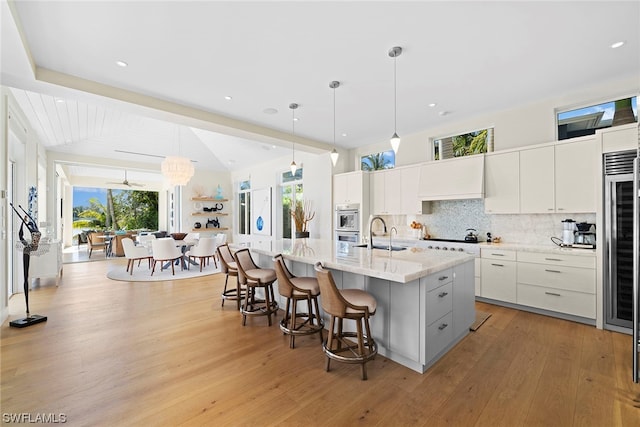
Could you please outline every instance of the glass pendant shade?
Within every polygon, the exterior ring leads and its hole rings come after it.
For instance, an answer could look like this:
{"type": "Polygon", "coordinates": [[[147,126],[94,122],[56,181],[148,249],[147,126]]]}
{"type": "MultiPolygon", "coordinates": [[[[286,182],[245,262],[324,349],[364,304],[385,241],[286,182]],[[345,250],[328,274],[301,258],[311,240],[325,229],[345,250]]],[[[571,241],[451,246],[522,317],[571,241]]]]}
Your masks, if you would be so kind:
{"type": "Polygon", "coordinates": [[[194,175],[194,168],[192,162],[187,158],[176,156],[168,156],[162,161],[161,168],[162,175],[168,179],[169,183],[173,186],[185,186],[194,175]]]}
{"type": "Polygon", "coordinates": [[[297,170],[297,166],[295,162],[296,161],[292,161],[290,167],[292,176],[295,176],[296,170],[297,170]]]}
{"type": "Polygon", "coordinates": [[[339,157],[339,154],[335,148],[333,148],[333,149],[330,153],[331,160],[334,167],[335,167],[336,164],[339,157]]]}
{"type": "Polygon", "coordinates": [[[399,148],[401,140],[397,133],[394,133],[390,140],[390,143],[395,154],[397,154],[397,152],[399,148]]]}

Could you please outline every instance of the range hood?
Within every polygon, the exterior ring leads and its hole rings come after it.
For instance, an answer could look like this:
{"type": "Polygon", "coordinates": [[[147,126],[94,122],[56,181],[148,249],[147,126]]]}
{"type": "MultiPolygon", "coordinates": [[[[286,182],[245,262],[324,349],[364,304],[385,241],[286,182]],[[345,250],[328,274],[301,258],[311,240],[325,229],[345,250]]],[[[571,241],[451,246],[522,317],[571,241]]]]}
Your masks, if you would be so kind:
{"type": "Polygon", "coordinates": [[[418,189],[418,195],[421,200],[426,201],[472,199],[484,198],[484,154],[469,156],[430,162],[422,164],[420,168],[420,179],[418,189]]]}

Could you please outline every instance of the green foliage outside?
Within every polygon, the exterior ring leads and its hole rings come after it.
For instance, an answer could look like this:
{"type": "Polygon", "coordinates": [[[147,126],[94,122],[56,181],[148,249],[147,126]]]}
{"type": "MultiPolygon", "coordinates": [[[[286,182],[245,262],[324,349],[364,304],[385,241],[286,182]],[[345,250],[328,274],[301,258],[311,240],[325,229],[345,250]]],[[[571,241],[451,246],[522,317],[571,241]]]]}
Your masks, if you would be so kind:
{"type": "Polygon", "coordinates": [[[476,154],[485,153],[487,152],[487,129],[481,131],[473,132],[453,137],[453,149],[454,157],[459,157],[476,154]]]}
{"type": "Polygon", "coordinates": [[[361,162],[361,169],[364,171],[372,171],[377,170],[388,169],[393,167],[391,160],[386,156],[384,152],[372,154],[362,157],[361,162]]]}
{"type": "Polygon", "coordinates": [[[108,229],[115,230],[124,229],[128,230],[137,229],[158,229],[158,192],[123,190],[115,193],[108,189],[106,206],[96,198],[89,199],[90,206],[73,207],[74,228],[95,229],[108,229]]]}

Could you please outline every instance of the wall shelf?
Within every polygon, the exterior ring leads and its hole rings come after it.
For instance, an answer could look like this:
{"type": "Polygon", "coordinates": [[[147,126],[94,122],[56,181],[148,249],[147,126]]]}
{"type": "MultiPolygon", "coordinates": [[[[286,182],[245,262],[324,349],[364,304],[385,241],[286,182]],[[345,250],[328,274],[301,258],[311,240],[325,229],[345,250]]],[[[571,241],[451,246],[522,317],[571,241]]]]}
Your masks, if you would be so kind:
{"type": "Polygon", "coordinates": [[[192,197],[191,200],[194,201],[203,201],[222,202],[228,202],[228,199],[218,199],[210,197],[192,197]]]}
{"type": "Polygon", "coordinates": [[[228,213],[214,212],[192,212],[191,215],[194,216],[201,216],[205,217],[218,216],[226,216],[230,215],[228,213]]]}

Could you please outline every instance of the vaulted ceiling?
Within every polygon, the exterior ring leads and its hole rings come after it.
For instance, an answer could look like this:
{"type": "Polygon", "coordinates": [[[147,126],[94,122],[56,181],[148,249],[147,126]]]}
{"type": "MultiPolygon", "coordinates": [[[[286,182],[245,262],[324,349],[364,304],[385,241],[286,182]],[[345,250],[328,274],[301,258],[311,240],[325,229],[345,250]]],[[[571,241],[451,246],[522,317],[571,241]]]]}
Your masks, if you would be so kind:
{"type": "Polygon", "coordinates": [[[640,1],[497,2],[479,1],[296,2],[148,1],[140,2],[2,1],[2,84],[11,88],[47,150],[159,164],[163,157],[180,151],[208,170],[234,170],[290,153],[292,140],[299,149],[323,153],[335,146],[345,150],[388,140],[394,129],[394,60],[387,53],[392,46],[403,46],[403,54],[395,59],[397,75],[397,130],[401,136],[479,115],[523,105],[613,79],[640,75],[640,1]],[[297,101],[295,136],[289,104],[297,101]],[[618,40],[627,42],[617,50],[609,47],[618,40]],[[328,86],[333,79],[342,83],[335,91],[328,86]],[[116,66],[116,60],[127,62],[127,67],[116,66]],[[336,107],[334,144],[334,94],[336,107]]]}

